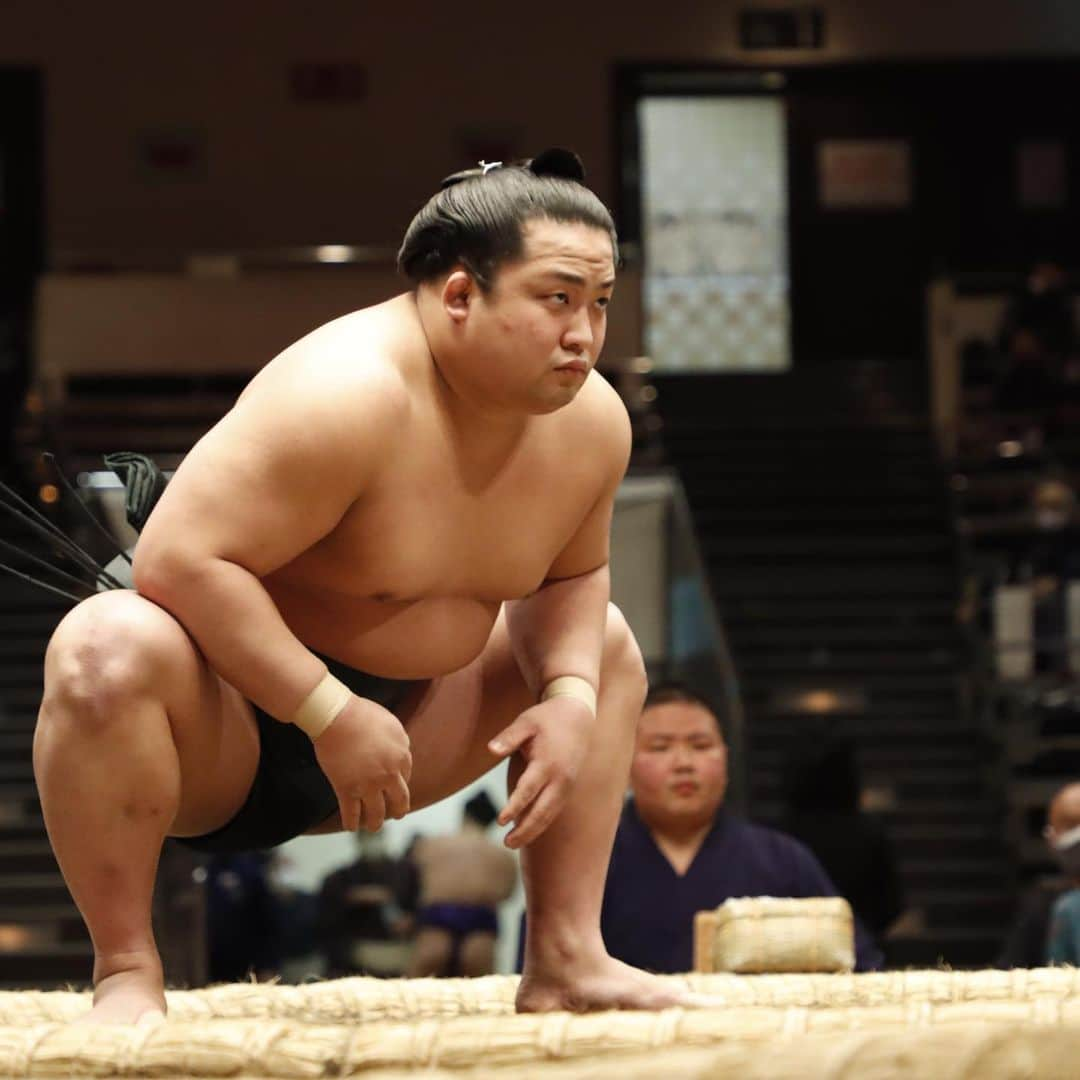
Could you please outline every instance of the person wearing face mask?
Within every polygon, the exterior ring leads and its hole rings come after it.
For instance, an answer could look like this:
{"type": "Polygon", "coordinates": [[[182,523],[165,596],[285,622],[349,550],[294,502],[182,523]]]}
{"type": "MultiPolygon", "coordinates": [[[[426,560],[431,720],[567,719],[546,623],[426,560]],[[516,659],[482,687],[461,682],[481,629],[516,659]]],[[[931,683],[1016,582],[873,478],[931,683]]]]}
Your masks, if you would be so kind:
{"type": "Polygon", "coordinates": [[[1057,792],[1049,805],[1045,837],[1051,852],[1061,869],[1061,874],[1035,883],[1021,899],[1016,919],[1004,943],[996,963],[998,968],[1040,967],[1049,962],[1080,963],[1080,859],[1080,782],[1070,782],[1057,792]]]}
{"type": "MultiPolygon", "coordinates": [[[[698,910],[714,909],[729,898],[749,896],[814,897],[837,896],[837,889],[811,851],[790,835],[737,818],[723,807],[727,783],[727,747],[716,712],[688,687],[669,684],[651,689],[639,722],[630,777],[631,795],[622,812],[606,884],[601,921],[603,937],[612,956],[656,972],[678,972],[692,969],[693,917],[698,910]]],[[[864,926],[856,919],[856,971],[881,967],[882,956],[864,926]]]]}
{"type": "Polygon", "coordinates": [[[1047,962],[1051,964],[1068,964],[1074,966],[1080,965],[1080,824],[1059,835],[1055,835],[1050,842],[1073,886],[1065,891],[1055,902],[1051,911],[1050,926],[1047,945],[1047,962]]]}

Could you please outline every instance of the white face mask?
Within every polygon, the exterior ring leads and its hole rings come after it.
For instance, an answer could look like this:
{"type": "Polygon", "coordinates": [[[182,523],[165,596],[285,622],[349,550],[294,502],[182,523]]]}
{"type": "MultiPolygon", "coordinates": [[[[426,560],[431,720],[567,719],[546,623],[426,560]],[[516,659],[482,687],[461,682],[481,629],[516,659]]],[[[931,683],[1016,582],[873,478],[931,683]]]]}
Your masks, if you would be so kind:
{"type": "Polygon", "coordinates": [[[1050,839],[1050,846],[1066,874],[1070,877],[1080,878],[1080,825],[1050,839]]]}

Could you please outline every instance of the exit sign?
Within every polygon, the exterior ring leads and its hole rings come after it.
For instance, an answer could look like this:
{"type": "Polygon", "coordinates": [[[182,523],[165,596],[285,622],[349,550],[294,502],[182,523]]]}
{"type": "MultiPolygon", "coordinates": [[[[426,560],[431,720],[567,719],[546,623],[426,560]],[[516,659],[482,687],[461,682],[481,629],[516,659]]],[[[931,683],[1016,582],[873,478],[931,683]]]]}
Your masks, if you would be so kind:
{"type": "Polygon", "coordinates": [[[820,8],[804,6],[779,9],[756,9],[744,10],[739,13],[739,40],[741,48],[748,50],[772,50],[808,48],[818,49],[824,46],[824,13],[820,8]]]}

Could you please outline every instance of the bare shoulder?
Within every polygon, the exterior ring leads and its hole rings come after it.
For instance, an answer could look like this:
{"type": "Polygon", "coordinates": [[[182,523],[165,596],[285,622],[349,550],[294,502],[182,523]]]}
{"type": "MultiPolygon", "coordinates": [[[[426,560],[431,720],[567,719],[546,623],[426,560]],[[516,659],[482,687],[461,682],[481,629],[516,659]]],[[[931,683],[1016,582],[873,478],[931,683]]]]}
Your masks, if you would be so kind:
{"type": "Polygon", "coordinates": [[[617,392],[598,372],[593,371],[573,402],[557,414],[563,426],[559,434],[572,437],[577,445],[586,447],[597,462],[602,463],[606,470],[615,469],[621,475],[629,459],[632,437],[630,420],[625,406],[617,392]]]}
{"type": "Polygon", "coordinates": [[[280,428],[314,427],[325,440],[382,440],[400,428],[409,408],[409,395],[397,356],[403,346],[393,333],[392,324],[375,309],[365,309],[326,323],[283,351],[250,382],[233,410],[250,423],[269,422],[280,428]]]}

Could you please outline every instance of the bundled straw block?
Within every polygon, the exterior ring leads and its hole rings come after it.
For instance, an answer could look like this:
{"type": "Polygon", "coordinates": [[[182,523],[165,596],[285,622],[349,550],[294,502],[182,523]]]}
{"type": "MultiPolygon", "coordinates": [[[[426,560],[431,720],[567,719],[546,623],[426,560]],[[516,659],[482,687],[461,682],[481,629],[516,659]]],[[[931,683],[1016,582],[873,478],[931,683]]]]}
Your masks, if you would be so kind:
{"type": "Polygon", "coordinates": [[[850,972],[854,967],[854,921],[850,905],[841,897],[794,899],[760,897],[728,900],[714,911],[699,912],[694,919],[694,965],[697,972],[727,971],[741,973],[850,972]]]}

